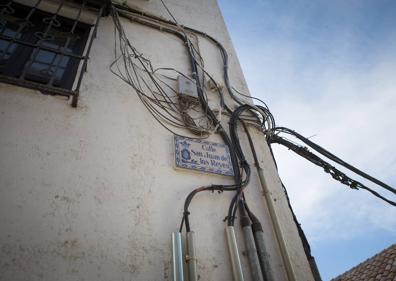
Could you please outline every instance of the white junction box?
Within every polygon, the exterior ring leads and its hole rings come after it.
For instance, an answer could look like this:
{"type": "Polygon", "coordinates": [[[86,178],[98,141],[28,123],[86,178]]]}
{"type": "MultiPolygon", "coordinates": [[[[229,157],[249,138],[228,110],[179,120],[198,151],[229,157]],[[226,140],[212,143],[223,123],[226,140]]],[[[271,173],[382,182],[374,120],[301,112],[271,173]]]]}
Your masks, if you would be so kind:
{"type": "Polygon", "coordinates": [[[186,77],[182,75],[179,75],[177,78],[178,90],[178,94],[181,96],[188,98],[198,99],[198,95],[195,81],[186,77]]]}

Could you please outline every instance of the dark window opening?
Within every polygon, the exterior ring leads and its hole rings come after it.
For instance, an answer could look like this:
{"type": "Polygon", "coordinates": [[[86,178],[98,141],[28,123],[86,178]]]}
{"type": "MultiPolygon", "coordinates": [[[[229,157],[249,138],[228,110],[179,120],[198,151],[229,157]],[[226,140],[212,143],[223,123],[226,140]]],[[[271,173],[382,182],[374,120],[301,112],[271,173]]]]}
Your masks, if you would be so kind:
{"type": "Polygon", "coordinates": [[[30,7],[16,3],[12,0],[0,0],[0,82],[3,82],[39,90],[47,94],[73,96],[73,106],[76,106],[79,88],[83,74],[86,69],[88,56],[92,43],[96,33],[97,25],[103,10],[102,6],[97,12],[97,20],[93,26],[80,21],[81,15],[86,8],[93,9],[88,1],[82,1],[74,18],[66,18],[58,14],[66,1],[60,0],[56,12],[51,13],[45,12],[39,9],[40,0],[36,0],[34,6],[30,7]]]}

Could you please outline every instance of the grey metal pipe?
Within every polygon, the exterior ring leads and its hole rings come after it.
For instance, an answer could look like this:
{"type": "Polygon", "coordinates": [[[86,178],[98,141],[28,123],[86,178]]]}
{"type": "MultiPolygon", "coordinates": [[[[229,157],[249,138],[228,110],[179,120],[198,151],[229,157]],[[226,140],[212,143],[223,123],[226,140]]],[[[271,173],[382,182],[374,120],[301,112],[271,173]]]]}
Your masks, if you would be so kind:
{"type": "Polygon", "coordinates": [[[264,281],[259,260],[256,246],[254,240],[254,238],[250,225],[245,225],[247,226],[242,227],[243,235],[245,244],[245,248],[247,255],[252,278],[252,280],[259,281],[264,281]]]}
{"type": "Polygon", "coordinates": [[[238,249],[236,240],[235,235],[234,227],[232,226],[226,226],[225,231],[226,233],[227,243],[229,251],[232,269],[233,275],[233,280],[236,281],[244,281],[244,280],[241,263],[240,261],[238,249]]]}
{"type": "Polygon", "coordinates": [[[187,237],[186,235],[187,243],[187,254],[186,259],[188,267],[188,271],[189,281],[196,281],[198,280],[197,269],[197,261],[195,247],[195,233],[192,231],[188,232],[187,233],[187,237]]]}
{"type": "Polygon", "coordinates": [[[184,281],[183,264],[183,263],[182,240],[180,232],[172,232],[172,280],[175,281],[184,281]]]}
{"type": "Polygon", "coordinates": [[[260,263],[261,268],[264,278],[265,281],[275,281],[269,261],[269,255],[266,249],[264,242],[264,232],[259,230],[255,231],[253,229],[253,233],[255,242],[257,249],[258,256],[260,263]]]}
{"type": "Polygon", "coordinates": [[[285,266],[286,271],[289,281],[296,281],[296,279],[291,262],[291,259],[287,250],[286,244],[282,233],[272,200],[270,194],[264,175],[262,168],[258,168],[258,173],[264,196],[266,200],[271,219],[273,225],[277,240],[281,253],[282,259],[285,266]]]}

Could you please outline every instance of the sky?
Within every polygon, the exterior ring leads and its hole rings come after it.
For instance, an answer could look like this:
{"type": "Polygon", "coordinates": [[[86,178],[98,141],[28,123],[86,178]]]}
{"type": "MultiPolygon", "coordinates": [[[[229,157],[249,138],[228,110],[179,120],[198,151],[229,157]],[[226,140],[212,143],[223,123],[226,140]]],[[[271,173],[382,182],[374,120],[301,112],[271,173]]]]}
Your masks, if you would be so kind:
{"type": "MultiPolygon", "coordinates": [[[[394,147],[396,143],[396,18],[396,0],[338,0],[328,1],[320,0],[278,1],[252,0],[248,1],[218,0],[240,61],[251,95],[261,98],[268,104],[279,125],[293,129],[329,150],[344,160],[392,186],[396,187],[396,153],[394,147]]],[[[363,190],[353,190],[335,181],[319,167],[315,166],[284,148],[274,145],[274,150],[281,177],[287,189],[295,212],[309,240],[323,280],[330,280],[385,248],[396,242],[396,208],[391,206],[363,190]]],[[[385,192],[350,172],[346,173],[395,200],[389,192],[385,192]]]]}

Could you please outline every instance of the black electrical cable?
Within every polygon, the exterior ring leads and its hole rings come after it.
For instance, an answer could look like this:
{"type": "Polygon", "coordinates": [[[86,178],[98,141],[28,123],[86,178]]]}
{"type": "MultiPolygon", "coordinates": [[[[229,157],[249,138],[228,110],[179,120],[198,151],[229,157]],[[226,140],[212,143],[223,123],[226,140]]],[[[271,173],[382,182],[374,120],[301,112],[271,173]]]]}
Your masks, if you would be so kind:
{"type": "Polygon", "coordinates": [[[190,213],[189,211],[189,207],[194,196],[198,193],[204,191],[210,191],[215,192],[213,191],[218,191],[218,193],[222,193],[224,191],[234,191],[238,189],[238,185],[210,185],[212,186],[200,187],[196,189],[195,189],[186,197],[184,205],[184,210],[181,224],[179,230],[181,232],[185,223],[186,227],[186,231],[189,232],[190,230],[189,217],[190,213]]]}
{"type": "MultiPolygon", "coordinates": [[[[230,83],[229,85],[228,72],[228,55],[225,49],[222,44],[212,37],[205,33],[195,29],[181,25],[175,23],[153,15],[139,11],[125,5],[120,5],[114,4],[115,7],[120,10],[126,11],[135,15],[158,22],[162,24],[168,25],[172,26],[178,30],[182,30],[186,38],[185,30],[197,34],[206,38],[214,43],[219,49],[223,59],[223,70],[226,87],[231,96],[234,100],[238,101],[233,94],[230,83]]],[[[229,108],[225,103],[221,92],[219,91],[220,96],[221,104],[228,112],[232,112],[229,108]]],[[[268,112],[270,117],[272,117],[271,120],[273,120],[272,114],[269,112],[268,108],[264,102],[260,100],[264,105],[263,110],[268,112]]],[[[169,28],[159,27],[155,27],[156,28],[162,31],[170,32],[169,28]]],[[[191,56],[195,61],[194,54],[194,48],[192,44],[188,44],[192,47],[193,51],[191,52],[192,56],[191,56]]],[[[201,70],[207,75],[209,74],[203,69],[201,70]]],[[[243,95],[243,94],[239,92],[234,89],[238,94],[243,95]]],[[[175,29],[170,33],[176,33],[175,29]]],[[[197,64],[198,67],[202,67],[198,63],[197,64]]],[[[266,120],[269,118],[268,116],[264,119],[266,120]]],[[[139,22],[135,17],[134,20],[139,22]]],[[[213,78],[209,77],[213,82],[213,78]]],[[[190,40],[187,37],[187,42],[190,40]]],[[[154,28],[154,25],[150,26],[154,28]]],[[[180,37],[180,34],[177,35],[180,37]]],[[[251,98],[258,99],[253,97],[251,98]]]]}
{"type": "Polygon", "coordinates": [[[307,147],[300,146],[293,143],[277,135],[273,135],[269,140],[270,143],[275,143],[280,144],[286,147],[314,164],[323,168],[325,172],[331,174],[332,178],[348,186],[353,189],[364,189],[368,191],[375,196],[392,205],[396,207],[396,202],[386,198],[377,192],[372,189],[353,179],[348,176],[316,155],[309,151],[307,147]]]}
{"type": "MultiPolygon", "coordinates": [[[[172,17],[175,22],[170,21],[154,15],[144,12],[137,10],[125,4],[113,4],[116,8],[136,14],[164,24],[178,27],[179,28],[184,31],[188,31],[197,34],[206,38],[215,44],[219,48],[223,61],[223,78],[228,92],[232,99],[242,106],[242,104],[236,97],[233,89],[230,84],[228,72],[229,65],[228,64],[228,54],[226,50],[222,44],[217,40],[213,37],[204,32],[197,30],[193,28],[178,24],[172,15],[172,17]]],[[[172,13],[167,9],[170,14],[172,13]]]]}
{"type": "Polygon", "coordinates": [[[371,176],[367,174],[353,166],[347,163],[333,154],[322,147],[318,145],[296,132],[287,128],[283,127],[278,127],[273,129],[273,133],[280,132],[289,134],[294,136],[300,140],[319,153],[325,156],[335,162],[359,175],[368,180],[374,183],[395,194],[396,194],[396,189],[371,176]]]}
{"type": "MultiPolygon", "coordinates": [[[[246,178],[244,182],[243,182],[239,191],[234,197],[230,204],[228,215],[228,225],[234,225],[235,216],[240,200],[243,199],[243,191],[244,187],[246,187],[250,180],[251,170],[243,151],[241,147],[240,140],[237,131],[237,123],[241,122],[247,134],[248,140],[252,150],[255,163],[258,163],[257,155],[256,154],[251,137],[248,131],[244,122],[240,119],[240,115],[245,111],[251,111],[255,109],[253,106],[246,104],[242,105],[235,109],[231,116],[229,123],[229,129],[231,138],[242,169],[246,172],[246,178]]],[[[260,121],[258,116],[254,113],[251,113],[258,119],[258,123],[260,121]]]]}
{"type": "MultiPolygon", "coordinates": [[[[220,48],[222,53],[222,55],[224,62],[224,78],[228,91],[235,101],[236,100],[233,94],[233,90],[239,94],[244,95],[233,89],[235,88],[230,89],[228,75],[228,57],[222,45],[220,48]]],[[[306,254],[310,261],[311,266],[312,268],[311,260],[314,258],[310,254],[309,244],[306,240],[305,235],[302,230],[295,218],[294,212],[292,211],[295,222],[299,231],[300,236],[302,238],[305,250],[308,246],[309,252],[307,249],[306,254]]],[[[229,215],[229,218],[234,219],[238,204],[235,203],[238,201],[240,196],[238,192],[234,197],[232,202],[230,206],[232,216],[229,215]]],[[[273,117],[265,103],[261,101],[266,107],[260,108],[267,113],[269,114],[265,117],[265,121],[269,120],[273,129],[275,126],[275,122],[273,117]]],[[[222,105],[225,105],[224,100],[220,94],[221,98],[222,105]]],[[[258,162],[255,156],[254,156],[256,165],[258,165],[258,162]]],[[[318,278],[316,277],[315,279],[320,281],[320,277],[317,273],[318,278]]],[[[226,106],[227,111],[231,113],[231,110],[226,106]]],[[[271,128],[264,128],[264,132],[265,131],[271,128]]],[[[215,40],[211,40],[218,44],[220,44],[215,40]]],[[[251,140],[249,142],[253,148],[251,140]]],[[[314,263],[317,272],[316,265],[314,261],[314,263]]],[[[252,151],[253,155],[256,153],[252,151]]],[[[244,126],[246,130],[246,126],[244,125],[244,126]]],[[[290,202],[289,204],[291,209],[290,202]]],[[[244,207],[247,208],[247,205],[244,207]]]]}
{"type": "MultiPolygon", "coordinates": [[[[242,118],[235,118],[236,121],[229,127],[234,126],[235,130],[230,130],[231,140],[217,119],[213,111],[209,108],[201,82],[198,76],[198,68],[214,82],[220,97],[220,102],[222,107],[233,116],[234,112],[225,104],[223,94],[215,81],[206,71],[201,64],[197,61],[196,54],[200,56],[188,37],[185,31],[194,33],[204,37],[211,41],[218,46],[223,60],[223,76],[226,88],[230,96],[240,105],[242,105],[240,101],[235,97],[234,92],[242,96],[245,96],[230,85],[228,74],[228,55],[224,47],[217,40],[203,32],[187,27],[178,24],[165,5],[165,7],[175,21],[175,23],[121,5],[117,5],[117,9],[122,9],[158,23],[172,26],[179,31],[176,31],[171,28],[161,27],[143,20],[139,22],[166,32],[173,33],[183,40],[187,47],[190,59],[193,74],[197,84],[197,89],[203,111],[208,114],[209,118],[214,124],[226,144],[230,148],[231,159],[235,174],[235,185],[231,185],[226,188],[219,186],[215,188],[212,186],[196,192],[193,191],[193,195],[186,198],[187,206],[184,213],[180,229],[181,231],[184,221],[190,230],[188,216],[188,206],[196,193],[205,190],[216,190],[220,192],[226,190],[235,190],[236,192],[232,200],[229,208],[228,217],[229,222],[233,223],[239,202],[244,202],[245,208],[248,208],[246,202],[243,198],[243,186],[248,183],[250,176],[250,168],[245,168],[248,166],[239,143],[239,139],[236,130],[236,123],[242,118]],[[244,181],[241,176],[240,167],[246,174],[244,181]]],[[[275,120],[272,115],[267,106],[263,101],[259,100],[264,106],[255,106],[256,108],[249,109],[253,114],[262,118],[261,123],[262,128],[268,140],[274,135],[280,132],[291,133],[275,127],[275,120]],[[258,113],[257,109],[261,110],[258,113]]],[[[330,159],[348,168],[354,167],[346,163],[337,157],[317,145],[313,144],[311,147],[330,159]]],[[[376,180],[368,175],[355,168],[357,170],[351,170],[371,180],[376,180]]],[[[391,191],[394,192],[394,189],[383,183],[377,180],[379,182],[374,182],[391,191]]],[[[255,154],[253,143],[250,138],[249,142],[251,146],[253,155],[255,154]]],[[[295,220],[301,237],[299,223],[295,220]]],[[[258,161],[254,155],[255,160],[255,164],[258,165],[258,161]]],[[[246,132],[246,125],[242,123],[244,127],[246,132]]],[[[157,102],[163,102],[160,98],[157,102]]],[[[304,143],[309,145],[309,141],[304,143]]]]}
{"type": "MultiPolygon", "coordinates": [[[[110,66],[111,71],[134,88],[139,97],[142,102],[157,121],[166,129],[176,135],[179,135],[168,127],[166,124],[179,128],[186,128],[195,134],[200,136],[199,138],[208,137],[206,131],[194,123],[192,118],[186,118],[186,113],[182,113],[176,105],[176,103],[166,92],[160,84],[165,82],[160,79],[156,78],[154,71],[149,60],[144,58],[131,44],[126,36],[118,17],[118,13],[112,6],[112,15],[115,26],[115,33],[119,38],[119,48],[122,54],[119,56],[115,53],[116,60],[110,66]],[[154,90],[149,86],[148,80],[155,86],[154,90]],[[122,61],[122,70],[117,62],[122,61]],[[133,62],[133,59],[137,61],[138,65],[133,62]],[[116,67],[117,71],[113,70],[113,67],[116,67]],[[144,77],[139,72],[143,73],[144,77]]],[[[184,35],[171,29],[167,29],[166,31],[173,34],[184,40],[184,35]]],[[[159,28],[154,24],[142,21],[140,23],[155,28],[159,28]]],[[[115,50],[117,50],[117,41],[115,41],[115,50]]],[[[171,91],[175,93],[175,90],[171,91]]],[[[209,127],[215,127],[211,125],[209,127]]]]}
{"type": "MultiPolygon", "coordinates": [[[[218,123],[220,129],[219,131],[223,138],[223,139],[230,149],[230,153],[233,164],[234,170],[234,178],[237,185],[238,190],[232,201],[230,205],[230,211],[233,205],[237,202],[240,195],[240,190],[242,190],[242,187],[246,185],[249,180],[250,176],[250,171],[248,167],[245,163],[245,161],[241,164],[246,173],[246,177],[245,181],[242,181],[239,169],[238,157],[239,158],[240,154],[235,151],[235,142],[232,141],[232,135],[230,140],[228,136],[225,132],[220,123],[218,123]]],[[[209,114],[209,116],[215,120],[217,120],[215,115],[206,102],[203,98],[202,92],[202,88],[197,78],[197,85],[198,95],[200,98],[202,105],[207,111],[209,114]]],[[[228,225],[233,225],[235,215],[235,211],[233,211],[228,213],[228,225]]],[[[196,62],[191,55],[191,63],[193,68],[193,73],[198,73],[197,68],[196,62]]],[[[189,48],[190,54],[191,54],[191,48],[189,48]]]]}
{"type": "MultiPolygon", "coordinates": [[[[203,93],[202,87],[198,78],[194,77],[196,81],[198,96],[204,111],[208,113],[209,117],[215,124],[218,128],[218,131],[223,138],[224,141],[230,150],[231,159],[234,169],[235,179],[237,188],[242,184],[239,169],[237,158],[234,152],[233,146],[228,136],[225,132],[221,125],[217,120],[215,115],[209,107],[203,93]]],[[[183,40],[187,47],[193,74],[197,74],[197,63],[194,57],[193,52],[194,52],[189,41],[186,34],[179,33],[176,31],[169,29],[162,29],[160,30],[164,31],[169,32],[176,35],[183,40]]],[[[183,222],[186,222],[186,227],[190,228],[189,223],[188,216],[189,214],[187,209],[183,216],[183,221],[181,225],[182,228],[183,222]]],[[[192,195],[187,198],[188,205],[194,195],[198,192],[203,190],[198,190],[200,191],[193,192],[192,195]]],[[[153,23],[148,26],[158,28],[153,23]]],[[[223,186],[220,190],[226,190],[223,186]]],[[[138,23],[146,24],[146,22],[140,22],[138,23]]],[[[210,189],[203,189],[208,190],[210,189]]]]}
{"type": "MultiPolygon", "coordinates": [[[[219,128],[218,131],[222,137],[227,146],[229,147],[231,159],[233,165],[234,171],[234,177],[236,184],[236,189],[240,189],[244,185],[248,183],[250,176],[250,168],[246,165],[242,165],[246,173],[246,179],[242,182],[241,177],[239,170],[238,159],[237,161],[238,155],[234,152],[234,148],[233,144],[217,119],[215,114],[213,112],[208,106],[207,101],[204,97],[202,86],[198,77],[197,78],[198,70],[198,64],[194,56],[194,51],[191,43],[185,33],[183,33],[184,37],[184,41],[187,47],[193,74],[196,82],[197,90],[199,99],[202,107],[204,111],[208,113],[209,117],[215,124],[219,128]]],[[[200,188],[193,191],[186,199],[187,207],[184,212],[182,222],[180,228],[181,229],[183,225],[183,221],[186,225],[187,232],[190,230],[189,220],[188,218],[189,214],[188,210],[188,206],[196,193],[205,190],[209,190],[213,189],[213,187],[202,189],[200,188]]],[[[224,187],[221,187],[221,191],[225,190],[224,187]]],[[[171,31],[171,33],[175,33],[175,31],[171,31]]],[[[167,9],[169,13],[171,12],[167,9]]],[[[181,37],[180,35],[177,36],[181,37]]]]}

